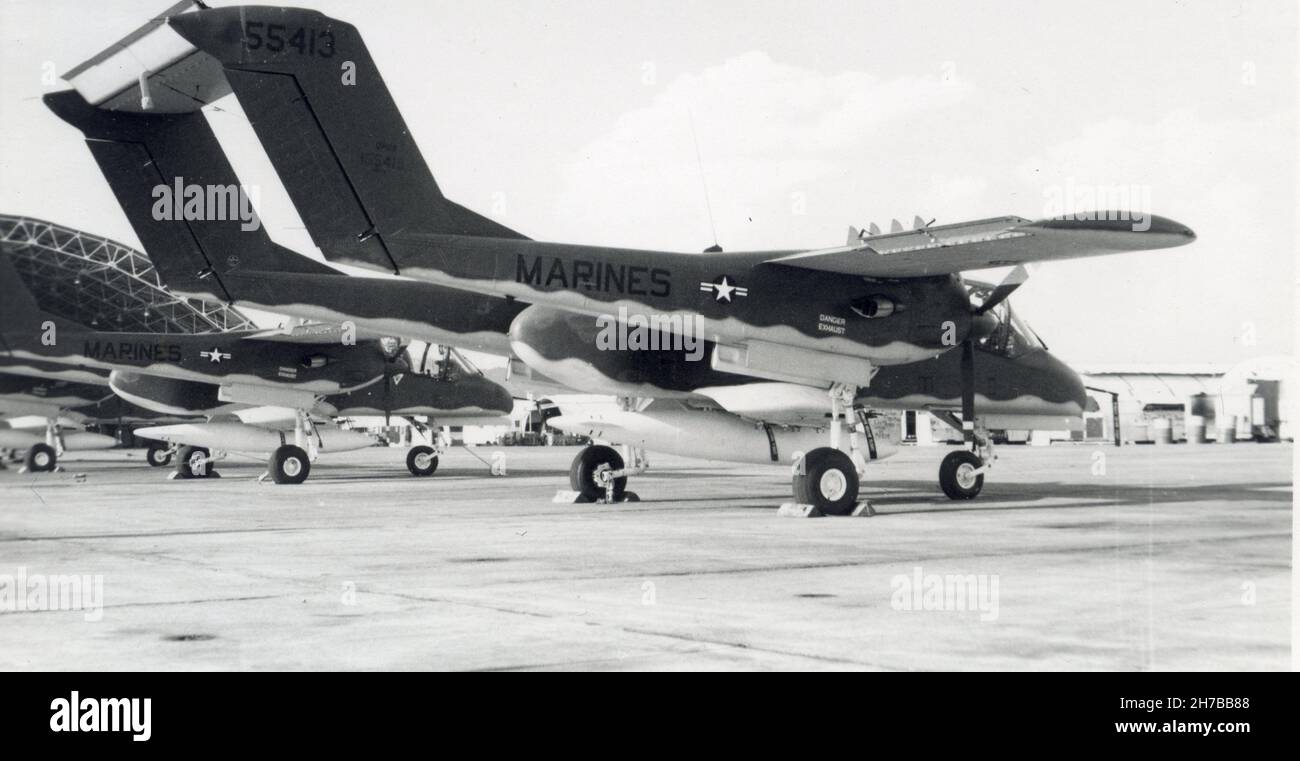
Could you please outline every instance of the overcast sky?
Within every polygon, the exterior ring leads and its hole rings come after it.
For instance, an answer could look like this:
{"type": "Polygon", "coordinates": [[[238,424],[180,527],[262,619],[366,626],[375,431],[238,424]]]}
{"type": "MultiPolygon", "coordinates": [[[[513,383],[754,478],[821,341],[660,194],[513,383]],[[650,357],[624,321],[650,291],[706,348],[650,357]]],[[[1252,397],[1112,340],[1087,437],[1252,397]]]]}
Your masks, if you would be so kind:
{"type": "MultiPolygon", "coordinates": [[[[703,187],[708,187],[718,240],[727,250],[838,245],[849,226],[920,216],[946,223],[1009,214],[1040,219],[1060,201],[1088,207],[1088,193],[1134,188],[1135,204],[1193,227],[1200,239],[1190,247],[1041,266],[1013,300],[1055,352],[1074,364],[1226,362],[1295,350],[1297,15],[1293,2],[862,2],[300,2],[358,25],[446,195],[538,239],[697,251],[714,242],[703,187]]],[[[38,96],[67,85],[41,76],[67,70],[167,6],[169,0],[3,0],[0,13],[0,211],[34,216],[139,245],[77,132],[46,111],[38,96]]],[[[261,186],[261,215],[276,240],[306,253],[315,251],[232,97],[209,115],[245,182],[261,186]]]]}

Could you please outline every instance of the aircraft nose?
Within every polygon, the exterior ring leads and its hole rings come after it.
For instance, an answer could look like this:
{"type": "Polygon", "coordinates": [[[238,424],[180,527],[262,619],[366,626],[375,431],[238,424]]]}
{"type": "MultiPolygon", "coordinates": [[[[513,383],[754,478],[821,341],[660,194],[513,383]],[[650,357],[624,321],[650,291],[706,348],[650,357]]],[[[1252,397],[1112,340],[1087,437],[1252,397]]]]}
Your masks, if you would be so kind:
{"type": "Polygon", "coordinates": [[[1051,400],[1076,405],[1080,414],[1087,409],[1089,398],[1081,376],[1064,362],[1045,349],[1031,353],[1021,358],[1023,362],[1034,369],[1044,385],[1044,397],[1051,400]]]}
{"type": "Polygon", "coordinates": [[[484,409],[493,410],[509,415],[514,409],[514,399],[510,392],[503,386],[488,379],[480,376],[474,376],[474,379],[480,387],[479,392],[482,396],[482,402],[480,406],[484,409]]]}

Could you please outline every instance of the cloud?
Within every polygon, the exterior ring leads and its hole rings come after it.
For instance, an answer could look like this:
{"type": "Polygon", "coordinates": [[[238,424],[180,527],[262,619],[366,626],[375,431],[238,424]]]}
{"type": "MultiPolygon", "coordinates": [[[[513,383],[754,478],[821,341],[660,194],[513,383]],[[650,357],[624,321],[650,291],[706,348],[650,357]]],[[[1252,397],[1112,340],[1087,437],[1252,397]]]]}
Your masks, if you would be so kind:
{"type": "MultiPolygon", "coordinates": [[[[745,52],[696,74],[682,75],[664,87],[650,104],[621,116],[607,133],[590,142],[563,168],[555,218],[579,221],[581,238],[590,242],[670,248],[701,248],[712,242],[701,175],[708,186],[720,235],[728,248],[772,247],[774,237],[799,246],[797,235],[814,234],[814,243],[826,241],[829,232],[819,214],[828,211],[827,187],[853,178],[854,168],[873,165],[871,147],[886,131],[904,128],[910,120],[961,101],[972,91],[970,84],[941,81],[940,74],[885,79],[852,70],[828,75],[807,68],[779,63],[762,52],[745,52]],[[699,143],[699,161],[692,135],[692,125],[699,143]]],[[[967,178],[956,180],[956,190],[979,182],[967,178]]],[[[853,220],[837,214],[835,230],[853,220]]]]}
{"type": "Polygon", "coordinates": [[[1020,307],[1067,357],[1103,361],[1226,361],[1288,351],[1293,343],[1295,159],[1275,148],[1288,142],[1287,124],[1281,117],[1205,120],[1189,109],[1178,109],[1151,123],[1112,119],[1082,127],[1077,135],[1023,161],[1015,176],[1044,202],[1063,187],[1078,199],[1088,195],[1080,190],[1135,186],[1150,199],[1150,211],[1191,226],[1199,239],[1188,247],[1045,265],[1017,297],[1020,307]]]}

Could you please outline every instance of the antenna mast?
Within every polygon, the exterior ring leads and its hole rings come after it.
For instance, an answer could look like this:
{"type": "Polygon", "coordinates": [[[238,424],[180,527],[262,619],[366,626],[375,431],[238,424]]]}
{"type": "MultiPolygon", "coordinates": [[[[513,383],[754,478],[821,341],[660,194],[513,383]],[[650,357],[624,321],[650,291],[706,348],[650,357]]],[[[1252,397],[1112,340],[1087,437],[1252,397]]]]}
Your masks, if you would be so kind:
{"type": "Polygon", "coordinates": [[[694,146],[702,189],[713,240],[713,245],[706,252],[718,251],[722,250],[719,244],[706,177],[703,168],[698,138],[694,123],[693,112],[688,106],[688,119],[694,146]]]}

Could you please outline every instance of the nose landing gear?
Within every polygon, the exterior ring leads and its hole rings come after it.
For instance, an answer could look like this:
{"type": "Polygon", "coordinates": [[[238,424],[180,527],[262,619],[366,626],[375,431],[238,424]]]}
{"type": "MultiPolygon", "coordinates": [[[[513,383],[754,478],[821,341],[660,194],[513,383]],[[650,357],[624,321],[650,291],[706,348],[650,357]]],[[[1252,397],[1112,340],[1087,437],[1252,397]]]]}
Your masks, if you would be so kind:
{"type": "Polygon", "coordinates": [[[983,461],[972,452],[963,450],[949,453],[940,464],[939,479],[942,490],[951,500],[969,500],[978,495],[982,488],[984,480],[983,473],[983,461]]]}
{"type": "Polygon", "coordinates": [[[411,448],[408,452],[406,462],[409,471],[415,476],[424,477],[433,475],[439,465],[439,457],[434,448],[426,445],[418,445],[411,448]]]}
{"type": "Polygon", "coordinates": [[[151,467],[164,467],[170,464],[173,458],[176,449],[175,445],[169,444],[162,442],[154,441],[149,443],[146,453],[146,460],[151,467]]]}
{"type": "Polygon", "coordinates": [[[984,475],[996,459],[993,449],[992,439],[986,430],[977,430],[973,422],[965,422],[950,413],[935,413],[939,418],[958,430],[962,430],[971,449],[951,452],[942,459],[939,471],[939,483],[946,496],[953,500],[970,500],[978,496],[984,484],[984,475]]]}
{"type": "Polygon", "coordinates": [[[411,447],[407,454],[406,463],[409,472],[413,475],[419,477],[425,477],[432,476],[437,470],[443,445],[440,435],[431,426],[420,422],[412,416],[404,416],[415,431],[424,436],[428,436],[431,445],[419,444],[411,447]]]}
{"type": "Polygon", "coordinates": [[[614,503],[639,501],[639,497],[626,489],[628,477],[646,471],[649,466],[642,447],[624,447],[633,465],[627,468],[623,455],[612,447],[603,445],[592,445],[580,451],[571,464],[569,475],[570,486],[578,502],[597,502],[614,503]]]}

